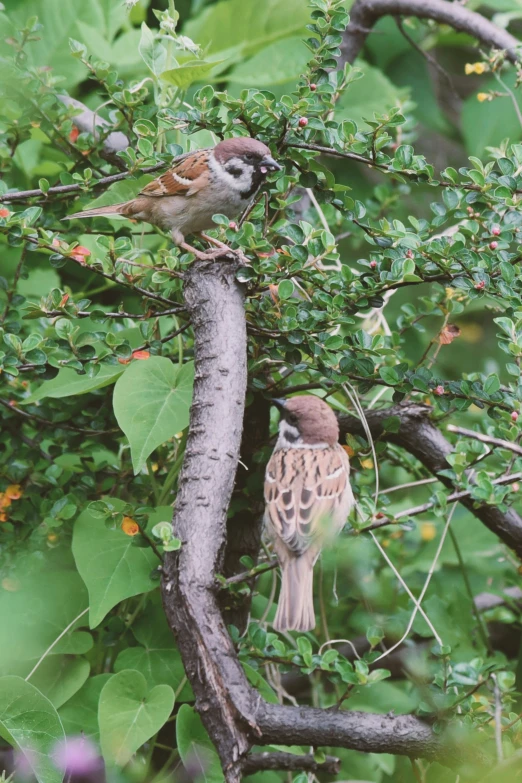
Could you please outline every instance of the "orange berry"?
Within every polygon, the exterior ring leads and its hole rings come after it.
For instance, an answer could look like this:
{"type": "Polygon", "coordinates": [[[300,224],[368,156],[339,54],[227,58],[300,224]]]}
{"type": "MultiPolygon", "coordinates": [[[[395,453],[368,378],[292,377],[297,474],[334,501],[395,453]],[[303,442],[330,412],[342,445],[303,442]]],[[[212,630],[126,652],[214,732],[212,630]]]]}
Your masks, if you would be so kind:
{"type": "Polygon", "coordinates": [[[129,536],[133,536],[137,535],[140,531],[139,526],[136,521],[131,518],[132,517],[125,516],[121,525],[121,528],[124,533],[129,536]]]}
{"type": "Polygon", "coordinates": [[[77,127],[73,127],[69,135],[69,140],[71,143],[75,143],[80,133],[79,129],[77,127]]]}
{"type": "Polygon", "coordinates": [[[132,355],[132,358],[140,360],[145,360],[149,358],[150,358],[150,352],[145,350],[137,350],[139,351],[134,351],[132,355]]]}

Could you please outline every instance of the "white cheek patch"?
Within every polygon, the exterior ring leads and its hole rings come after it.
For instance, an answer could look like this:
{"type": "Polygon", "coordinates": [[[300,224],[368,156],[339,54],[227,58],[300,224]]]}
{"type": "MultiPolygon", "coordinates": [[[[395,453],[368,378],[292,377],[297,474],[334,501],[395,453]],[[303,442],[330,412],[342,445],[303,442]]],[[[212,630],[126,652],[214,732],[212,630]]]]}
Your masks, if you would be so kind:
{"type": "Polygon", "coordinates": [[[209,163],[211,169],[215,170],[219,167],[219,174],[222,180],[225,180],[227,184],[233,191],[247,192],[251,189],[254,170],[253,166],[246,163],[241,159],[236,157],[230,159],[225,166],[221,165],[211,157],[209,163]],[[227,168],[233,168],[241,170],[240,176],[235,176],[228,171],[227,168]]]}

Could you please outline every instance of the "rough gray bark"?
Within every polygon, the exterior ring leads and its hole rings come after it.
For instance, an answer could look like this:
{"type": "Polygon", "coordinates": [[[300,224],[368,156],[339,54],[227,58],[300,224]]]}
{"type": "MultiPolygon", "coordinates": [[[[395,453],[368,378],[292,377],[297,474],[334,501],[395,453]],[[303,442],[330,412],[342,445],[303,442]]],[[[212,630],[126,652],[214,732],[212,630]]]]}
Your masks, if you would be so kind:
{"type": "Polygon", "coordinates": [[[373,27],[380,18],[387,15],[398,16],[414,16],[418,18],[430,19],[442,24],[447,24],[456,30],[464,32],[472,36],[489,48],[494,47],[506,51],[506,57],[513,63],[517,63],[517,53],[521,44],[514,36],[494,24],[480,14],[472,11],[459,3],[446,0],[356,0],[350,11],[350,23],[345,32],[341,49],[340,64],[351,63],[356,59],[373,27]]]}
{"type": "MultiPolygon", "coordinates": [[[[425,465],[432,474],[439,477],[441,482],[447,487],[454,488],[451,479],[439,475],[439,471],[451,468],[446,458],[452,451],[452,446],[430,419],[430,407],[415,403],[397,405],[387,409],[366,411],[366,417],[373,437],[378,437],[406,449],[425,465]],[[398,432],[384,432],[383,421],[392,416],[400,418],[400,427],[398,432]]],[[[522,557],[522,518],[513,508],[503,513],[497,506],[480,504],[468,497],[459,501],[518,555],[522,557]]],[[[339,416],[341,434],[351,433],[366,437],[361,421],[352,416],[339,416]]]]}
{"type": "Polygon", "coordinates": [[[233,264],[226,262],[210,264],[194,264],[187,276],[185,298],[194,329],[196,374],[188,437],[173,520],[174,533],[183,543],[178,553],[168,553],[165,559],[162,592],[167,619],[177,637],[186,672],[196,696],[196,705],[204,724],[218,751],[228,782],[239,781],[241,776],[241,759],[250,748],[248,721],[254,710],[253,695],[236,655],[217,604],[215,574],[221,570],[225,539],[227,511],[231,496],[239,457],[247,379],[246,362],[246,329],[242,289],[235,282],[233,264]]]}

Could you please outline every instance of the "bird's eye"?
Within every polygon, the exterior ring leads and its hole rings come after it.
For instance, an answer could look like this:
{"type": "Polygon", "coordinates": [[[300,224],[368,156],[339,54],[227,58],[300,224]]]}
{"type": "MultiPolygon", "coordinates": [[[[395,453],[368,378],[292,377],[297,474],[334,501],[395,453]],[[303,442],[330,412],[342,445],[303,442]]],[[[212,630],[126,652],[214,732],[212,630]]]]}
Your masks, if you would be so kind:
{"type": "Polygon", "coordinates": [[[297,423],[297,416],[294,414],[292,413],[288,413],[286,417],[288,422],[293,425],[296,425],[297,423]]]}
{"type": "Polygon", "coordinates": [[[249,162],[253,162],[254,158],[254,155],[250,153],[248,153],[244,155],[245,160],[249,162]]]}

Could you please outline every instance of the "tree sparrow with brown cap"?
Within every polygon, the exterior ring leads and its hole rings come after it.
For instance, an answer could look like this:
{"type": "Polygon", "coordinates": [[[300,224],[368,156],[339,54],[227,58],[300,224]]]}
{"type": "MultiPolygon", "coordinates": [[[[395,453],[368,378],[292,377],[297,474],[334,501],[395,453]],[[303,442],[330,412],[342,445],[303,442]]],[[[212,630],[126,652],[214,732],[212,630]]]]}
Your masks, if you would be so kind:
{"type": "Polygon", "coordinates": [[[65,219],[118,215],[150,223],[170,232],[175,244],[194,253],[193,248],[185,243],[185,235],[197,233],[213,227],[212,215],[221,214],[234,219],[249,203],[269,172],[281,170],[281,166],[274,160],[269,149],[264,143],[250,137],[235,137],[220,142],[214,147],[186,153],[175,159],[169,170],[146,185],[137,197],[127,202],[89,209],[69,215],[65,219]]]}
{"type": "Polygon", "coordinates": [[[354,499],[349,480],[350,467],[347,454],[338,442],[339,430],[337,419],[331,408],[318,397],[307,395],[283,400],[271,400],[281,411],[278,440],[266,469],[265,484],[265,523],[281,567],[282,583],[277,612],[273,625],[276,630],[308,631],[316,627],[313,600],[313,567],[324,545],[340,532],[354,503],[354,499]]]}

